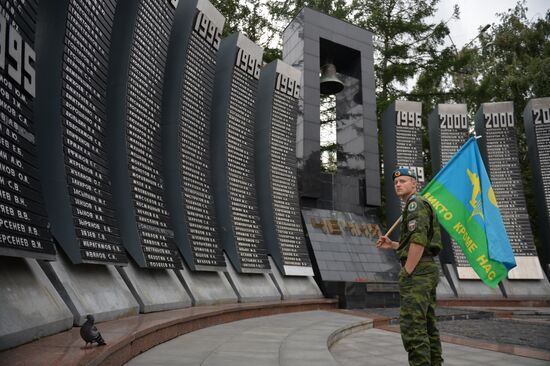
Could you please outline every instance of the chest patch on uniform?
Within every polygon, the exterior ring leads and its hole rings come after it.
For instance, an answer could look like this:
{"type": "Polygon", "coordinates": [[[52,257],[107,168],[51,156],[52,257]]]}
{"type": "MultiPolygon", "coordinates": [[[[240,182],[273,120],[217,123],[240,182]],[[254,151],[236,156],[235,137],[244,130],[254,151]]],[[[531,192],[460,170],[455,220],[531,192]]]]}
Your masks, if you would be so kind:
{"type": "Polygon", "coordinates": [[[411,202],[408,206],[408,211],[411,212],[415,211],[417,208],[417,203],[415,202],[411,202]]]}
{"type": "Polygon", "coordinates": [[[416,228],[416,220],[412,220],[408,222],[408,230],[410,231],[414,231],[416,228]]]}

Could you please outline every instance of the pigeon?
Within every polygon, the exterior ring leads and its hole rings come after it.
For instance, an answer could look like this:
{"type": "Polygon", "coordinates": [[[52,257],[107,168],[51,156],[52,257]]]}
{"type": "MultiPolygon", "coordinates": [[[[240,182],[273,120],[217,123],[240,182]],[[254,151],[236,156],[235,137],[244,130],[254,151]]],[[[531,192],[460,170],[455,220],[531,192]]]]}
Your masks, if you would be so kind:
{"type": "Polygon", "coordinates": [[[86,348],[88,344],[92,345],[94,342],[98,343],[98,346],[106,345],[106,344],[100,333],[94,324],[95,318],[90,314],[86,316],[87,321],[84,323],[80,329],[80,334],[82,338],[86,343],[86,348]]]}

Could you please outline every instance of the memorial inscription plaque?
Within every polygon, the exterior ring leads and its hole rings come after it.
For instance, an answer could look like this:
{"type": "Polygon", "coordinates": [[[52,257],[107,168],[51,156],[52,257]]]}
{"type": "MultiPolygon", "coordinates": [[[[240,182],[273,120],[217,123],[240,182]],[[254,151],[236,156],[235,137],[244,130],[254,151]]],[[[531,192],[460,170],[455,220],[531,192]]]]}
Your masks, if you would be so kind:
{"type": "Polygon", "coordinates": [[[513,106],[513,102],[501,102],[497,103],[483,103],[476,114],[476,130],[482,137],[480,147],[483,155],[495,195],[517,264],[517,267],[511,270],[508,275],[508,279],[542,279],[543,274],[539,263],[529,221],[523,189],[519,161],[513,106]]]}
{"type": "Polygon", "coordinates": [[[37,151],[35,141],[35,129],[37,122],[35,108],[36,86],[36,66],[35,38],[38,6],[36,1],[24,1],[3,1],[0,5],[0,116],[0,255],[46,259],[54,259],[56,251],[48,227],[48,222],[38,175],[37,151]]]}
{"type": "Polygon", "coordinates": [[[543,262],[547,267],[550,262],[550,97],[540,98],[530,100],[523,112],[523,116],[528,149],[533,175],[534,190],[537,212],[538,227],[542,245],[542,250],[540,254],[543,262]]]}
{"type": "Polygon", "coordinates": [[[376,241],[382,232],[378,222],[377,215],[358,215],[354,213],[319,209],[303,209],[302,213],[307,232],[312,243],[320,276],[325,281],[341,281],[372,284],[376,283],[381,287],[386,287],[386,292],[398,292],[397,284],[400,267],[393,251],[376,249],[376,241]]]}
{"type": "MultiPolygon", "coordinates": [[[[417,188],[420,192],[425,184],[425,180],[422,149],[422,135],[421,102],[400,101],[396,101],[383,112],[382,121],[382,128],[384,148],[384,165],[385,187],[387,207],[387,222],[388,228],[401,214],[401,203],[394,190],[393,181],[391,176],[394,169],[398,167],[403,167],[411,169],[417,174],[417,188]]],[[[395,230],[392,237],[396,238],[399,230],[395,230]]]]}
{"type": "Polygon", "coordinates": [[[106,101],[107,79],[115,1],[103,0],[98,2],[59,1],[49,6],[41,6],[39,68],[48,71],[40,73],[37,85],[40,116],[44,121],[39,130],[40,164],[45,168],[41,172],[48,212],[54,237],[74,264],[82,263],[127,264],[128,259],[120,240],[118,224],[114,211],[106,147],[106,101]]]}
{"type": "Polygon", "coordinates": [[[217,271],[224,270],[226,266],[218,233],[212,188],[212,171],[210,159],[210,115],[216,65],[216,56],[220,47],[221,37],[225,19],[207,0],[180,0],[176,11],[173,31],[171,36],[166,69],[162,113],[162,130],[163,174],[166,188],[167,202],[173,225],[177,245],[187,264],[192,270],[209,271],[217,271]]]}
{"type": "Polygon", "coordinates": [[[65,168],[76,233],[80,245],[83,262],[100,261],[119,263],[127,263],[127,256],[120,242],[118,223],[113,212],[112,197],[105,147],[105,133],[106,113],[105,104],[110,42],[115,5],[115,1],[104,0],[91,3],[70,0],[67,15],[63,61],[61,101],[61,115],[65,160],[65,168]]]}
{"type": "MultiPolygon", "coordinates": [[[[428,119],[429,123],[430,141],[433,176],[445,165],[467,140],[469,127],[467,111],[467,106],[464,104],[438,104],[437,108],[433,110],[428,119]]],[[[470,266],[468,261],[457,243],[443,229],[441,232],[445,248],[440,256],[442,261],[453,263],[456,266],[459,279],[480,279],[470,266]]]]}
{"type": "Polygon", "coordinates": [[[312,263],[309,257],[302,226],[297,184],[296,128],[301,75],[300,71],[281,61],[277,60],[264,67],[260,76],[256,120],[256,136],[255,140],[256,152],[256,177],[259,207],[264,240],[269,253],[283,275],[313,275],[312,263]]]}
{"type": "Polygon", "coordinates": [[[118,100],[110,100],[112,115],[111,140],[113,175],[113,182],[119,214],[121,218],[121,234],[123,243],[139,266],[150,268],[182,268],[181,258],[174,243],[174,235],[165,202],[164,185],[161,175],[162,156],[161,151],[161,106],[165,66],[168,49],[168,43],[175,12],[174,4],[169,1],[142,0],[138,2],[121,3],[117,9],[116,23],[120,22],[119,27],[116,31],[118,37],[112,46],[117,52],[110,71],[110,78],[114,85],[110,97],[118,100]]]}
{"type": "Polygon", "coordinates": [[[213,99],[212,116],[211,155],[213,172],[216,210],[221,237],[224,248],[236,270],[243,273],[266,272],[270,267],[259,221],[254,160],[255,159],[254,122],[258,84],[262,62],[263,49],[238,32],[222,40],[218,56],[215,82],[216,88],[213,99]]]}

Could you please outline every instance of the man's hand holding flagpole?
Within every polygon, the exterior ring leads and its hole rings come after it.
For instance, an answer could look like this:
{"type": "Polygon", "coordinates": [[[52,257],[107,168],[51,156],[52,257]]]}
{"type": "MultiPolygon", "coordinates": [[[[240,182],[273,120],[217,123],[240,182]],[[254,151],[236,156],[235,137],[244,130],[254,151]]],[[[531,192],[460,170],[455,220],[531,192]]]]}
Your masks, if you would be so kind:
{"type": "Polygon", "coordinates": [[[386,234],[382,235],[378,240],[376,245],[378,248],[387,249],[397,249],[397,248],[399,244],[396,242],[391,241],[391,239],[389,239],[389,236],[402,220],[402,216],[401,215],[387,231],[386,234]]]}

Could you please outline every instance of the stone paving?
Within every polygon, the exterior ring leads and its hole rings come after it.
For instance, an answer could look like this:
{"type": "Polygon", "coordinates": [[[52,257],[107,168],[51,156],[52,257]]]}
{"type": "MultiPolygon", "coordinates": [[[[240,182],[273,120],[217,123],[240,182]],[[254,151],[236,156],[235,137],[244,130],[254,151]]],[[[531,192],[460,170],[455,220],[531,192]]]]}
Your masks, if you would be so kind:
{"type": "MultiPolygon", "coordinates": [[[[469,309],[437,307],[436,314],[439,320],[438,325],[441,333],[489,341],[494,343],[524,346],[550,351],[550,308],[532,308],[526,309],[508,308],[490,309],[492,308],[477,309],[473,308],[469,309]],[[495,318],[493,311],[505,311],[510,313],[511,319],[495,318]]],[[[399,308],[372,308],[365,311],[386,316],[392,319],[391,324],[398,324],[399,308]]]]}
{"type": "Polygon", "coordinates": [[[372,326],[370,319],[325,311],[309,311],[248,319],[214,326],[186,334],[158,346],[132,359],[127,365],[134,366],[173,366],[290,366],[339,366],[330,353],[327,343],[334,332],[352,326],[367,327],[372,326]]]}
{"type": "MultiPolygon", "coordinates": [[[[381,329],[372,328],[372,322],[364,317],[354,316],[337,311],[309,311],[296,313],[275,315],[238,321],[214,326],[186,334],[148,350],[126,364],[132,366],[156,365],[169,366],[173,365],[196,366],[360,366],[401,366],[407,364],[407,355],[403,348],[399,333],[381,329]]],[[[482,365],[487,366],[549,366],[550,362],[541,360],[443,342],[443,348],[446,366],[482,365]]],[[[471,311],[460,311],[465,317],[471,311]]],[[[451,311],[445,316],[452,316],[451,311]]]]}
{"type": "Polygon", "coordinates": [[[547,350],[550,351],[550,324],[539,324],[529,321],[522,321],[507,319],[473,319],[469,320],[462,320],[442,321],[438,323],[440,332],[455,335],[488,341],[501,344],[511,344],[547,350]]]}
{"type": "MultiPolygon", "coordinates": [[[[436,307],[436,315],[439,320],[469,319],[491,318],[495,316],[492,311],[488,311],[476,309],[469,309],[446,307],[436,307]]],[[[382,315],[394,319],[392,323],[398,324],[399,311],[399,307],[395,307],[393,308],[372,308],[362,309],[368,313],[372,313],[382,315]]]]}
{"type": "MultiPolygon", "coordinates": [[[[402,346],[400,334],[378,329],[368,329],[348,336],[335,343],[331,349],[332,355],[340,365],[351,366],[403,366],[408,364],[407,355],[402,346]]],[[[550,361],[545,361],[474,348],[442,342],[444,366],[469,366],[473,365],[494,366],[548,366],[550,361]]]]}

